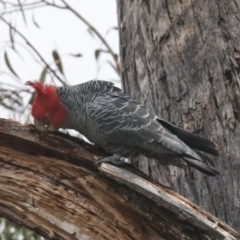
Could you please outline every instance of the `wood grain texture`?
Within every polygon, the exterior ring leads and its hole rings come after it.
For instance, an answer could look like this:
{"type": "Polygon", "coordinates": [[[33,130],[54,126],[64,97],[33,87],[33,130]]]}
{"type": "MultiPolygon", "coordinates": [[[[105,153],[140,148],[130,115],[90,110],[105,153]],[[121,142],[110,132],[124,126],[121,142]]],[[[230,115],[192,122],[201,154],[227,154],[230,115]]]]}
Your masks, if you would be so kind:
{"type": "Polygon", "coordinates": [[[217,144],[220,152],[220,158],[215,158],[216,167],[220,170],[221,176],[214,178],[208,177],[191,169],[187,171],[174,167],[163,167],[158,162],[144,158],[134,159],[133,163],[160,183],[167,185],[203,208],[225,221],[236,229],[240,230],[240,129],[239,121],[240,117],[240,80],[239,76],[240,66],[240,8],[240,1],[219,0],[177,1],[153,0],[131,1],[117,0],[117,6],[120,35],[120,47],[122,67],[122,80],[125,91],[152,110],[159,116],[182,128],[209,138],[217,144]]]}
{"type": "Polygon", "coordinates": [[[18,224],[29,228],[49,239],[134,239],[139,240],[154,239],[240,239],[240,235],[223,222],[182,197],[166,188],[157,185],[132,171],[131,167],[121,168],[102,163],[99,170],[95,167],[94,163],[99,156],[107,156],[97,148],[78,139],[62,133],[38,132],[33,125],[23,126],[13,121],[0,119],[0,215],[18,224]]]}

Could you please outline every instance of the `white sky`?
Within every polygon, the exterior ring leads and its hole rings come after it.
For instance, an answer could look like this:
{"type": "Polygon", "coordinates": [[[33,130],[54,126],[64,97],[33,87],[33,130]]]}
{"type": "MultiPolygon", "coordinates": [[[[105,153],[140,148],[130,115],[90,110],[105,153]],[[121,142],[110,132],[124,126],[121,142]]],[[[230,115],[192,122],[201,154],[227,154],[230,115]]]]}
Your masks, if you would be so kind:
{"type": "MultiPolygon", "coordinates": [[[[48,63],[52,63],[54,68],[52,50],[57,49],[61,57],[65,74],[69,84],[73,85],[93,79],[110,80],[119,80],[119,76],[115,72],[106,62],[106,60],[113,61],[109,54],[101,54],[97,65],[94,53],[96,49],[105,48],[95,35],[94,39],[87,31],[88,27],[83,23],[74,15],[70,12],[66,10],[56,9],[52,7],[44,7],[34,10],[34,17],[40,28],[39,30],[34,24],[32,20],[33,13],[32,9],[26,12],[27,22],[27,28],[20,13],[9,15],[4,15],[5,19],[12,22],[17,28],[38,50],[48,63]],[[75,54],[80,52],[84,57],[78,58],[68,56],[69,53],[75,54]],[[102,66],[99,71],[97,70],[99,66],[102,66]]],[[[67,0],[67,2],[99,31],[106,39],[116,54],[119,52],[119,47],[118,32],[112,29],[107,35],[107,30],[117,26],[116,1],[112,0],[89,0],[85,1],[81,0],[67,0]]],[[[15,85],[21,88],[27,88],[23,84],[28,80],[36,80],[40,77],[43,67],[39,65],[25,49],[26,43],[17,36],[15,40],[22,43],[24,47],[16,47],[22,58],[9,48],[7,50],[11,63],[20,78],[19,80],[14,80],[7,75],[0,75],[0,83],[7,82],[15,85]]],[[[9,28],[0,19],[0,71],[8,71],[5,62],[3,55],[7,41],[9,41],[9,28]]],[[[0,117],[10,118],[14,116],[0,106],[0,117]]],[[[54,2],[60,6],[62,1],[58,0],[54,2]]],[[[0,12],[3,12],[3,6],[0,4],[0,12]]],[[[27,102],[30,96],[23,100],[27,102]]],[[[13,0],[10,2],[18,2],[13,0]]]]}

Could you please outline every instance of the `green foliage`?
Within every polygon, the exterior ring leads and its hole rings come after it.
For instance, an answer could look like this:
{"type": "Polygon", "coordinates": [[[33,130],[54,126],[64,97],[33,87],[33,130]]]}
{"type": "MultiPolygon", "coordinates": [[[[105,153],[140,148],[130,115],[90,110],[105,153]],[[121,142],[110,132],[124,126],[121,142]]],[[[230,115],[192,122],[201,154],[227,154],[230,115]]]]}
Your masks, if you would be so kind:
{"type": "Polygon", "coordinates": [[[55,63],[58,69],[61,73],[63,76],[64,74],[63,68],[62,64],[61,59],[58,52],[57,52],[55,49],[52,53],[54,60],[55,63]]]}
{"type": "Polygon", "coordinates": [[[47,68],[45,66],[43,70],[41,73],[39,81],[42,83],[45,83],[46,76],[47,72],[47,68]]]}
{"type": "Polygon", "coordinates": [[[21,227],[18,226],[3,218],[0,218],[0,240],[43,240],[44,238],[38,235],[34,232],[28,229],[21,227]]]}
{"type": "Polygon", "coordinates": [[[5,62],[9,70],[18,78],[19,78],[12,66],[12,65],[9,60],[9,58],[7,52],[8,51],[5,51],[4,56],[5,62]]]}

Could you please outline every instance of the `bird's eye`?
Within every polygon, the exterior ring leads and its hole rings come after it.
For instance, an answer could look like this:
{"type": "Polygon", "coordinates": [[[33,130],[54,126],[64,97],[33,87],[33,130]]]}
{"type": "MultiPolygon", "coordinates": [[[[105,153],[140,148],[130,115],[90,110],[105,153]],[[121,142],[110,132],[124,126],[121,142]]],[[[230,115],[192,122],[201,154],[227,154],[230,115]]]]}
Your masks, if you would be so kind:
{"type": "Polygon", "coordinates": [[[44,116],[44,121],[48,121],[49,120],[49,116],[44,116]]]}

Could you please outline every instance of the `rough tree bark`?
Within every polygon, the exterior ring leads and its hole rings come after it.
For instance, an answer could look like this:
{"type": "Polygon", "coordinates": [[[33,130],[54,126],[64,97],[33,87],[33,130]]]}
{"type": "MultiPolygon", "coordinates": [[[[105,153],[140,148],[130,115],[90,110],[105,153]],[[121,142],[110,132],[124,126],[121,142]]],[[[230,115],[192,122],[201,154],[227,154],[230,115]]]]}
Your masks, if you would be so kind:
{"type": "Polygon", "coordinates": [[[184,239],[189,240],[226,239],[233,240],[240,239],[240,235],[223,222],[177,194],[163,187],[157,185],[143,178],[139,172],[132,173],[133,169],[128,165],[124,168],[115,167],[105,163],[100,166],[99,171],[94,165],[95,160],[100,156],[106,156],[103,151],[78,139],[65,134],[48,132],[40,133],[32,125],[24,126],[12,121],[0,119],[0,215],[18,224],[29,228],[49,239],[82,239],[130,240],[184,239]]]}
{"type": "Polygon", "coordinates": [[[174,0],[170,1],[160,0],[136,0],[130,1],[118,0],[118,16],[120,35],[120,47],[122,62],[122,80],[125,91],[153,110],[160,116],[178,126],[209,138],[218,144],[218,148],[220,152],[220,157],[215,159],[216,165],[222,174],[214,179],[193,170],[186,171],[173,167],[164,167],[155,161],[134,159],[134,164],[159,182],[169,186],[198,205],[222,219],[236,229],[240,230],[240,128],[239,122],[240,118],[240,79],[239,75],[240,67],[240,0],[202,0],[184,1],[174,0]]]}

